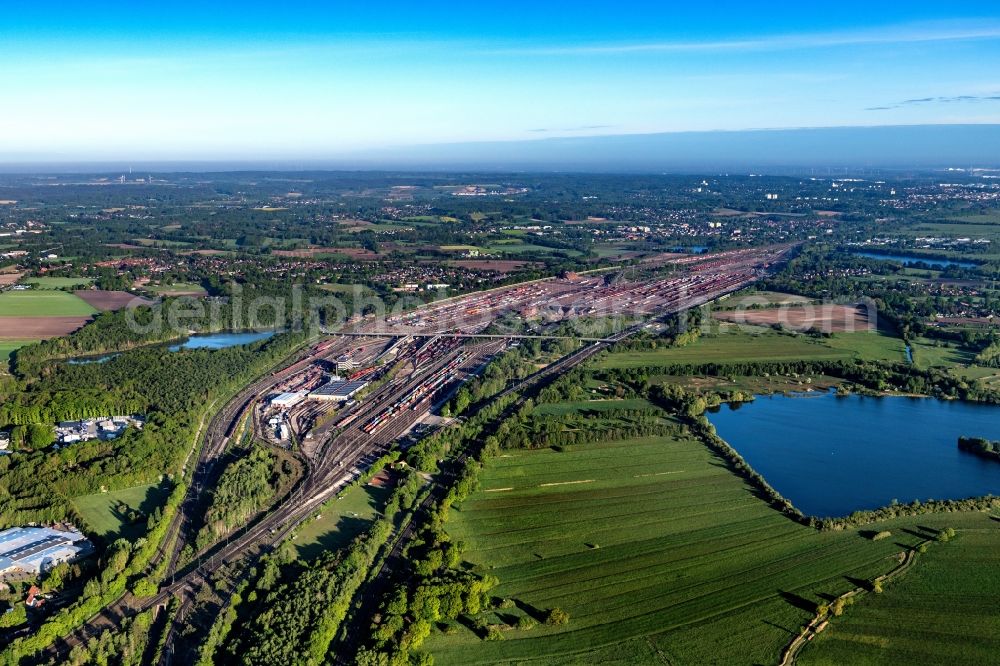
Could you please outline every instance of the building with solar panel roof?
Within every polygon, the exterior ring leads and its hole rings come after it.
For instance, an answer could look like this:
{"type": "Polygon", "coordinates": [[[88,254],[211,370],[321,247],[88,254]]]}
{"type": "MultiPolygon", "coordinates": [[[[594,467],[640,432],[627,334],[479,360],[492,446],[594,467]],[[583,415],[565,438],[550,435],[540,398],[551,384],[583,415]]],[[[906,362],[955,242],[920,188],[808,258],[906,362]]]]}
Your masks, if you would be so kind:
{"type": "Polygon", "coordinates": [[[0,531],[0,576],[21,573],[40,574],[63,562],[69,562],[93,553],[93,545],[78,531],[41,527],[16,527],[0,531]]]}

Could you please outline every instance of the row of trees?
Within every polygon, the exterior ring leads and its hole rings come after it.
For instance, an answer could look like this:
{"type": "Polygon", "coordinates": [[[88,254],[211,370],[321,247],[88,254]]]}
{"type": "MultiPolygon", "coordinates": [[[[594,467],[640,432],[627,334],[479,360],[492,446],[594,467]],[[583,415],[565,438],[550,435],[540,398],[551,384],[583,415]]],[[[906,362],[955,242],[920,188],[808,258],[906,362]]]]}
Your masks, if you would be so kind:
{"type": "Polygon", "coordinates": [[[322,664],[327,660],[329,649],[354,601],[355,595],[393,532],[396,513],[412,508],[422,481],[419,475],[412,473],[406,475],[394,492],[382,516],[345,550],[326,552],[314,561],[280,559],[281,555],[265,557],[259,568],[254,584],[241,592],[241,597],[225,637],[216,636],[214,642],[218,646],[214,655],[202,654],[202,661],[232,661],[241,663],[266,665],[284,663],[322,664]]]}
{"type": "Polygon", "coordinates": [[[600,370],[593,374],[596,378],[609,382],[623,383],[634,387],[637,392],[645,391],[653,385],[652,378],[657,375],[722,377],[788,375],[826,375],[840,378],[870,391],[897,391],[996,404],[1000,404],[1000,394],[985,385],[973,382],[940,369],[921,369],[911,364],[897,363],[890,364],[870,361],[848,359],[836,361],[781,361],[767,362],[745,361],[700,363],[670,363],[657,366],[600,370]]]}
{"type": "MultiPolygon", "coordinates": [[[[570,617],[563,611],[530,609],[537,617],[500,612],[516,605],[514,600],[494,598],[489,592],[500,582],[493,576],[469,570],[462,562],[463,543],[452,540],[444,529],[451,507],[465,499],[478,488],[482,461],[513,445],[512,433],[534,418],[535,402],[529,399],[519,403],[516,395],[483,406],[461,426],[440,431],[408,451],[408,460],[415,468],[431,472],[438,471],[442,459],[451,454],[450,463],[440,482],[447,484],[444,496],[428,510],[406,552],[406,570],[399,575],[397,584],[383,596],[380,611],[370,631],[371,639],[355,656],[355,662],[368,666],[397,666],[433,663],[431,655],[417,651],[436,623],[460,620],[471,627],[484,639],[499,640],[507,630],[531,630],[540,620],[563,625],[570,617]],[[490,621],[496,617],[505,617],[510,621],[490,621]]],[[[507,356],[503,363],[515,358],[518,365],[507,366],[506,374],[515,378],[529,372],[540,349],[515,356],[507,356]]],[[[654,420],[647,412],[636,416],[650,427],[654,420]]]]}
{"type": "Polygon", "coordinates": [[[606,441],[613,441],[652,436],[670,436],[678,433],[679,426],[664,421],[655,411],[623,410],[619,409],[588,413],[547,414],[535,412],[506,420],[497,427],[495,436],[505,449],[534,449],[550,447],[558,447],[606,441]]]}

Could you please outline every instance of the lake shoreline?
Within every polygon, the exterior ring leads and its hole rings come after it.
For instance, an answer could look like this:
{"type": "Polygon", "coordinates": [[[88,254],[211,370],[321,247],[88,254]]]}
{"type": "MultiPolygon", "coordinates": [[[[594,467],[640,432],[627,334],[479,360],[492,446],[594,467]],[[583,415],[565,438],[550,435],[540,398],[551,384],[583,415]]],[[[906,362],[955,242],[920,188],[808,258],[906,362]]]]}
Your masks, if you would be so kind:
{"type": "Polygon", "coordinates": [[[959,400],[943,400],[924,395],[898,394],[823,393],[810,390],[798,395],[755,396],[752,402],[728,403],[705,415],[720,437],[761,477],[803,515],[815,521],[842,520],[858,513],[878,512],[912,504],[922,506],[932,502],[991,502],[1000,492],[1000,470],[983,470],[983,461],[976,458],[977,465],[959,458],[954,443],[957,433],[972,427],[1000,439],[1000,424],[989,411],[999,406],[959,400]],[[885,438],[887,431],[898,434],[897,438],[885,438]],[[815,398],[807,401],[789,399],[797,397],[815,398]]]}

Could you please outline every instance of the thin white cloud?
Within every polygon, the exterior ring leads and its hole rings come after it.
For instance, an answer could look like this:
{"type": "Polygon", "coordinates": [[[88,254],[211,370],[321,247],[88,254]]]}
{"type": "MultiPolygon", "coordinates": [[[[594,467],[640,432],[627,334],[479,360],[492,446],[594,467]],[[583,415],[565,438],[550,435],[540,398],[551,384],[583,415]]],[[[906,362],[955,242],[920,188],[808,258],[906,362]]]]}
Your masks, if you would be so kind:
{"type": "Polygon", "coordinates": [[[609,44],[592,43],[538,47],[518,47],[507,49],[492,50],[488,53],[499,55],[528,55],[549,56],[572,55],[621,55],[649,53],[719,52],[740,51],[774,51],[872,45],[911,44],[938,42],[1000,39],[1000,23],[989,20],[970,23],[903,24],[870,30],[789,34],[739,39],[706,41],[680,40],[609,44]]]}
{"type": "Polygon", "coordinates": [[[868,111],[879,111],[896,109],[911,106],[919,106],[931,104],[979,103],[980,102],[996,102],[1000,101],[1000,94],[995,94],[991,95],[966,95],[938,96],[908,99],[890,104],[865,108],[868,111]]]}

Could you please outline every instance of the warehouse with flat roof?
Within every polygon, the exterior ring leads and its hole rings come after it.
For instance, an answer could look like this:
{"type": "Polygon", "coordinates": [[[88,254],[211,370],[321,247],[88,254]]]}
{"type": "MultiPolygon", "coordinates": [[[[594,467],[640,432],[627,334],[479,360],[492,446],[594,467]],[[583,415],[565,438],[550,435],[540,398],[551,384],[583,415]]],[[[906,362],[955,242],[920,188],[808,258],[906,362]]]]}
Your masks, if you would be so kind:
{"type": "Polygon", "coordinates": [[[287,409],[299,403],[305,398],[306,394],[303,392],[285,392],[272,397],[269,401],[270,406],[282,409],[287,409]]]}
{"type": "Polygon", "coordinates": [[[350,398],[369,384],[365,381],[334,381],[326,384],[316,389],[310,393],[309,397],[317,400],[340,401],[346,400],[350,398]]]}
{"type": "Polygon", "coordinates": [[[40,574],[61,563],[75,560],[93,552],[93,545],[80,533],[75,531],[41,527],[15,527],[0,532],[0,576],[15,573],[40,574]]]}

